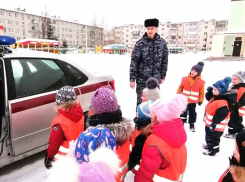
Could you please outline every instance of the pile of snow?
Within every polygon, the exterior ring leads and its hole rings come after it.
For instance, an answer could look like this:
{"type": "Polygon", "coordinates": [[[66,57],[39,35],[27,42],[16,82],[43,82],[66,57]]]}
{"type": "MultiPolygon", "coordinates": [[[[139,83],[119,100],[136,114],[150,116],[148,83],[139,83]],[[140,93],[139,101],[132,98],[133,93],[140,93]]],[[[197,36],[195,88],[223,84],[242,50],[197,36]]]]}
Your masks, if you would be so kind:
{"type": "MultiPolygon", "coordinates": [[[[205,156],[202,153],[202,145],[205,141],[205,125],[203,121],[204,108],[208,101],[205,101],[202,106],[197,106],[197,114],[196,133],[189,132],[189,126],[186,124],[185,128],[188,136],[187,143],[188,156],[187,167],[184,177],[184,182],[217,182],[219,178],[228,166],[229,164],[228,157],[231,156],[234,149],[234,140],[228,139],[221,137],[220,151],[215,157],[205,156]]],[[[122,109],[123,115],[132,119],[135,117],[136,97],[135,88],[133,91],[129,86],[129,74],[130,56],[114,55],[67,55],[71,59],[76,62],[93,71],[101,71],[110,74],[114,77],[116,85],[116,94],[122,109]]],[[[194,54],[190,53],[186,54],[169,55],[169,65],[166,80],[161,87],[162,99],[166,101],[172,98],[176,92],[183,76],[187,76],[192,66],[198,62],[203,60],[210,55],[204,53],[194,54]]],[[[0,181],[16,182],[33,181],[45,181],[46,170],[43,164],[44,153],[40,154],[36,155],[38,159],[33,164],[29,158],[15,163],[0,170],[0,181]],[[15,168],[19,163],[21,167],[15,168]]],[[[230,76],[237,71],[244,70],[245,62],[205,62],[202,77],[206,82],[205,87],[206,88],[218,80],[222,79],[227,76],[230,76]]],[[[132,182],[134,177],[134,176],[130,171],[127,175],[125,182],[132,182]]]]}

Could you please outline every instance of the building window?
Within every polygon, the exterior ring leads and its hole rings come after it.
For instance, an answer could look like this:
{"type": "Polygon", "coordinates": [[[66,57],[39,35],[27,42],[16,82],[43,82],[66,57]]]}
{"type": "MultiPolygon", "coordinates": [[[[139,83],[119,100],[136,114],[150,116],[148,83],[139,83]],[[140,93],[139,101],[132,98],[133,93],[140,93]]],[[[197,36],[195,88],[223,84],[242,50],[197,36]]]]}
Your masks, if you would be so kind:
{"type": "Polygon", "coordinates": [[[169,25],[167,25],[167,28],[169,28],[169,25]]]}
{"type": "Polygon", "coordinates": [[[205,26],[206,30],[208,27],[209,26],[205,26]]]}
{"type": "Polygon", "coordinates": [[[212,42],[209,42],[209,44],[212,44],[212,42]]]}
{"type": "Polygon", "coordinates": [[[12,15],[10,11],[8,14],[10,17],[12,15]]]}
{"type": "Polygon", "coordinates": [[[210,37],[211,38],[213,38],[212,34],[210,37]]]}
{"type": "Polygon", "coordinates": [[[183,43],[186,44],[186,42],[183,43]]]}
{"type": "Polygon", "coordinates": [[[125,41],[128,42],[128,40],[125,41]]]}
{"type": "Polygon", "coordinates": [[[16,22],[17,27],[19,24],[19,22],[16,22]]]}
{"type": "Polygon", "coordinates": [[[16,33],[19,33],[19,29],[16,29],[16,33]]]}
{"type": "Polygon", "coordinates": [[[0,15],[4,15],[4,12],[2,11],[0,11],[0,15]]]}
{"type": "Polygon", "coordinates": [[[18,13],[15,13],[15,17],[18,17],[18,13]]]}
{"type": "Polygon", "coordinates": [[[24,15],[22,15],[22,20],[24,20],[24,15]]]}
{"type": "Polygon", "coordinates": [[[164,28],[161,29],[164,30],[164,28]]]}
{"type": "Polygon", "coordinates": [[[179,24],[179,27],[182,27],[182,24],[179,24]]]}
{"type": "Polygon", "coordinates": [[[207,35],[207,32],[204,32],[204,35],[207,35]]]}
{"type": "Polygon", "coordinates": [[[181,36],[177,37],[180,39],[181,39],[181,36]]]}

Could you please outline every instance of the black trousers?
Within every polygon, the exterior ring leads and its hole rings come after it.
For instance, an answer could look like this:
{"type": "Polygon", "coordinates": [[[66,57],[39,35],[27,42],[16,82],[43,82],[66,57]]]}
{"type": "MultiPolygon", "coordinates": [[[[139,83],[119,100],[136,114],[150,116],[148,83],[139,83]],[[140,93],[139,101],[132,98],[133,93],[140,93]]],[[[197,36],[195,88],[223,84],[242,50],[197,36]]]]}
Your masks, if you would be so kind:
{"type": "Polygon", "coordinates": [[[211,132],[209,128],[206,125],[205,130],[206,134],[205,136],[205,140],[208,146],[208,150],[212,151],[216,150],[215,151],[219,152],[219,149],[220,139],[223,134],[223,132],[219,132],[217,131],[211,132]]]}
{"type": "Polygon", "coordinates": [[[230,119],[228,125],[229,128],[228,131],[230,134],[234,134],[239,133],[244,129],[244,125],[242,124],[243,120],[243,118],[239,116],[238,112],[237,114],[232,114],[230,115],[230,119]]]}
{"type": "Polygon", "coordinates": [[[141,83],[137,83],[136,88],[137,100],[136,111],[139,104],[140,105],[142,102],[141,98],[142,94],[142,91],[146,88],[146,84],[144,83],[145,84],[141,83]]]}
{"type": "Polygon", "coordinates": [[[194,124],[196,122],[196,118],[197,114],[195,108],[196,110],[196,103],[189,103],[185,112],[180,115],[181,118],[184,123],[186,123],[188,114],[189,116],[188,123],[190,124],[194,124]]]}

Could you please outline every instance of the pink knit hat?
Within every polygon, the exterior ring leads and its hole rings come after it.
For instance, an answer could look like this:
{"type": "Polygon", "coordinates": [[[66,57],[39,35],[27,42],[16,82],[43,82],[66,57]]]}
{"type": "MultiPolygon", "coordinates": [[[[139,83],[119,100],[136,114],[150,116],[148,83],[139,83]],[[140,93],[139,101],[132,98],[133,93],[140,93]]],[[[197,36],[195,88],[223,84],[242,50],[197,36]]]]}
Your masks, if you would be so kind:
{"type": "Polygon", "coordinates": [[[170,102],[166,103],[159,99],[155,101],[152,105],[150,109],[152,113],[156,115],[158,122],[164,122],[171,121],[180,117],[180,116],[186,109],[188,103],[187,101],[187,97],[181,94],[177,94],[170,102]]]}

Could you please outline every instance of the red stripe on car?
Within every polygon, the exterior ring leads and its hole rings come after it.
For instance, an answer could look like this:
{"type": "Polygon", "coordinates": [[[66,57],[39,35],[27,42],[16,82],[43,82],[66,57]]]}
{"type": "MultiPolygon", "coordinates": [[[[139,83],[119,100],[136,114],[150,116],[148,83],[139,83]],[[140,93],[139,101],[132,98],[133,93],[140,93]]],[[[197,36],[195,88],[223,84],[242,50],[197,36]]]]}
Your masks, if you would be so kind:
{"type": "MultiPolygon", "coordinates": [[[[11,104],[12,112],[12,114],[36,107],[52,103],[53,102],[55,102],[56,93],[55,93],[47,95],[43,96],[42,96],[35,98],[29,99],[22,101],[14,103],[11,104]]],[[[95,91],[96,90],[102,86],[108,85],[108,84],[107,80],[106,82],[103,82],[90,85],[86,86],[83,86],[75,89],[77,95],[81,95],[80,94],[81,91],[81,94],[84,94],[95,91]],[[80,88],[80,92],[79,91],[80,88]]]]}

